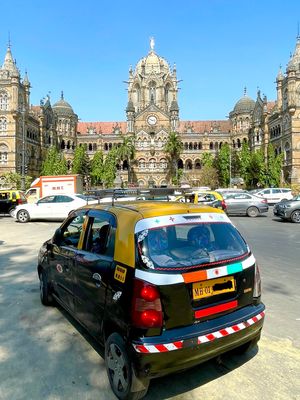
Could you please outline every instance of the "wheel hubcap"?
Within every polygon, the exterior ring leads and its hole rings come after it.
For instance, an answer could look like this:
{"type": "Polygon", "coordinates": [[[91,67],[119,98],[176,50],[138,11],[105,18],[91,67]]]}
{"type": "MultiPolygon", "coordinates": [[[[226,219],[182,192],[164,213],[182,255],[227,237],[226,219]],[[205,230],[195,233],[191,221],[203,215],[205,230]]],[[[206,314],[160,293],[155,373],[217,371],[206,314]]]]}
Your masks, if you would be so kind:
{"type": "Polygon", "coordinates": [[[110,375],[111,376],[113,385],[117,391],[121,392],[125,392],[128,386],[128,372],[126,363],[122,352],[119,347],[115,344],[111,344],[109,348],[108,357],[108,367],[110,375]]]}
{"type": "Polygon", "coordinates": [[[293,220],[298,223],[299,221],[300,223],[300,212],[298,211],[294,213],[293,216],[293,220]]]}
{"type": "Polygon", "coordinates": [[[19,215],[19,219],[22,221],[26,221],[27,219],[27,214],[24,212],[20,212],[19,215]]]}

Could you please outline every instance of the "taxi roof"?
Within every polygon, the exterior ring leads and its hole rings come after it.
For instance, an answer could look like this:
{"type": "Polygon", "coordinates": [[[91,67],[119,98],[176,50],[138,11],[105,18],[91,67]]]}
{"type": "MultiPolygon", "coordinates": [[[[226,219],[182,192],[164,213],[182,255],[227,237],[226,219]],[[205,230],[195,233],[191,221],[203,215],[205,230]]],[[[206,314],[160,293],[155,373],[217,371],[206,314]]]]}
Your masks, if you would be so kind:
{"type": "Polygon", "coordinates": [[[106,203],[89,205],[83,207],[84,209],[103,210],[110,212],[116,216],[117,220],[116,241],[118,244],[115,249],[115,261],[134,267],[135,263],[134,238],[135,228],[137,222],[143,219],[159,216],[178,214],[197,213],[223,213],[223,211],[212,207],[195,204],[174,202],[141,201],[131,201],[122,203],[118,202],[110,205],[106,203]]]}

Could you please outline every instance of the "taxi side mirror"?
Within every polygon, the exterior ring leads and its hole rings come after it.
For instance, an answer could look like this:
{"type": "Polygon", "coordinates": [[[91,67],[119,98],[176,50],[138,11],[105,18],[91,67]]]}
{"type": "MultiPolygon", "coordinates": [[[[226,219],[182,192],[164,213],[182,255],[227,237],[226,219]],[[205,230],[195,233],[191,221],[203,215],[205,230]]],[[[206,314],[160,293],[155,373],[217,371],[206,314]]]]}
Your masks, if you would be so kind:
{"type": "Polygon", "coordinates": [[[52,242],[51,244],[55,244],[59,246],[62,242],[63,238],[61,229],[59,227],[55,232],[53,237],[52,242]]]}

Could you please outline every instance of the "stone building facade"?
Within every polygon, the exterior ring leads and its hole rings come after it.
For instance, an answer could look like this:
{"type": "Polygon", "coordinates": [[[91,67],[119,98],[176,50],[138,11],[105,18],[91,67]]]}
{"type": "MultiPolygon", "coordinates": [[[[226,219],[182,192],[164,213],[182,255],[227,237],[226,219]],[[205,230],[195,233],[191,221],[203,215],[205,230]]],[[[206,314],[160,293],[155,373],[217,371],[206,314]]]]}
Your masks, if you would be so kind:
{"type": "MultiPolygon", "coordinates": [[[[170,67],[169,63],[155,52],[153,39],[151,39],[149,53],[139,60],[134,69],[130,68],[127,82],[128,100],[126,111],[126,120],[117,122],[78,122],[78,118],[71,105],[66,102],[62,93],[59,101],[51,105],[49,95],[37,106],[30,105],[30,83],[26,72],[22,80],[12,55],[10,46],[8,46],[3,65],[0,69],[0,175],[8,171],[20,171],[23,153],[27,174],[33,177],[40,175],[41,166],[47,150],[51,145],[57,145],[65,155],[70,169],[76,146],[86,145],[90,158],[100,149],[106,156],[110,149],[121,144],[125,135],[133,136],[135,141],[136,159],[132,167],[132,178],[134,183],[144,187],[153,184],[158,186],[168,184],[168,163],[163,148],[171,131],[177,131],[183,144],[183,151],[177,167],[183,169],[184,179],[193,185],[200,185],[199,176],[202,166],[201,161],[203,153],[209,152],[215,155],[224,143],[228,143],[232,149],[240,149],[243,142],[248,142],[252,151],[264,147],[266,156],[268,143],[272,143],[277,154],[284,153],[284,162],[283,177],[288,183],[300,183],[300,41],[298,37],[295,51],[288,64],[285,75],[280,71],[277,77],[277,101],[270,102],[258,91],[256,100],[251,99],[245,91],[241,99],[236,103],[227,120],[211,121],[181,121],[178,100],[178,82],[176,66],[170,67]]],[[[125,184],[128,180],[126,161],[120,166],[120,174],[125,184]]]]}

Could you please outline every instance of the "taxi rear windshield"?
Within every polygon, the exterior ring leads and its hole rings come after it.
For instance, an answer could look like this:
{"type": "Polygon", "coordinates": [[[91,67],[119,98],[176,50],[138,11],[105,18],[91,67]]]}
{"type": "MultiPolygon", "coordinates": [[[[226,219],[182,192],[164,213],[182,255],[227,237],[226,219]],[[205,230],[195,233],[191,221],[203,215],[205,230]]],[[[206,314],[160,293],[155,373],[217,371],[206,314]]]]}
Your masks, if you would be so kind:
{"type": "Polygon", "coordinates": [[[171,268],[186,267],[228,260],[237,257],[243,256],[249,252],[248,246],[235,227],[229,223],[213,223],[201,223],[181,224],[142,230],[136,234],[139,254],[145,267],[152,269],[159,267],[171,268]]]}

